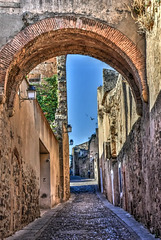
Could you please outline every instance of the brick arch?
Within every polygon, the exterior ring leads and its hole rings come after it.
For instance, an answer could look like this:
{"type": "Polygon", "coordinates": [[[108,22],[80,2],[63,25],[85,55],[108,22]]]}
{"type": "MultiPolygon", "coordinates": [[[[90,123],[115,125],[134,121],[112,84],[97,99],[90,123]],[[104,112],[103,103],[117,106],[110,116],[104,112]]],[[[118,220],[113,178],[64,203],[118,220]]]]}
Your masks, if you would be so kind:
{"type": "Polygon", "coordinates": [[[75,53],[89,55],[99,59],[105,62],[113,67],[125,77],[131,86],[136,102],[138,114],[141,114],[142,106],[142,99],[146,102],[148,101],[147,87],[145,77],[145,59],[134,43],[119,31],[101,22],[85,18],[68,16],[69,17],[61,17],[49,18],[39,21],[34,24],[27,27],[19,33],[8,43],[0,50],[0,64],[1,68],[0,77],[0,82],[1,92],[4,91],[0,98],[1,102],[4,95],[9,109],[13,107],[15,95],[19,85],[26,74],[38,64],[52,57],[66,54],[75,53]]]}

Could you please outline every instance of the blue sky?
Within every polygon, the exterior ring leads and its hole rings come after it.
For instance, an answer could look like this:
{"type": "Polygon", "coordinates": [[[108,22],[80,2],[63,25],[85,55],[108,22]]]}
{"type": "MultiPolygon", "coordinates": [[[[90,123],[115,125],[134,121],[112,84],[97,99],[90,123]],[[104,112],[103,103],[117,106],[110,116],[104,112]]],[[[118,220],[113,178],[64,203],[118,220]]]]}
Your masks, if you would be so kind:
{"type": "Polygon", "coordinates": [[[88,56],[76,55],[68,55],[67,58],[66,68],[67,76],[67,88],[68,110],[68,123],[72,125],[72,133],[69,133],[69,138],[74,140],[73,146],[80,144],[88,140],[88,139],[95,131],[96,126],[97,122],[97,87],[102,86],[103,78],[103,68],[110,68],[108,65],[94,58],[88,56]],[[91,117],[94,118],[94,120],[91,120],[91,117]]]}

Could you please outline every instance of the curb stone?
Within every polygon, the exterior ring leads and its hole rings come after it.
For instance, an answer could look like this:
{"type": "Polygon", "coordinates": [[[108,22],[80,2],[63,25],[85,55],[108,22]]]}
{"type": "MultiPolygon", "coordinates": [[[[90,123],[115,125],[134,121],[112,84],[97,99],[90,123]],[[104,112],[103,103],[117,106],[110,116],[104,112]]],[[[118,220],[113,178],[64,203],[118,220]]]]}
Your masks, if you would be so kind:
{"type": "Polygon", "coordinates": [[[135,220],[134,217],[127,212],[121,208],[119,207],[117,207],[110,203],[102,193],[98,192],[98,188],[96,192],[96,193],[99,198],[107,208],[111,210],[121,221],[126,227],[129,231],[134,233],[138,236],[138,240],[160,240],[160,238],[155,238],[155,236],[150,233],[143,225],[135,220]]]}

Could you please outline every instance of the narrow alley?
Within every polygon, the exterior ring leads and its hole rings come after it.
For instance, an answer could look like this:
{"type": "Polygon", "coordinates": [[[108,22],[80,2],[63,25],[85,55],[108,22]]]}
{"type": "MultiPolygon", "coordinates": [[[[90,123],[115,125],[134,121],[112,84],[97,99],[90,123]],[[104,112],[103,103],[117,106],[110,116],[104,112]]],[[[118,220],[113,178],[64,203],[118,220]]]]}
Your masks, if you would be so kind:
{"type": "Polygon", "coordinates": [[[115,207],[108,202],[97,190],[96,181],[89,179],[85,179],[78,177],[74,177],[71,181],[71,196],[70,200],[65,203],[61,204],[50,210],[44,213],[42,217],[36,220],[23,229],[19,231],[11,237],[7,238],[9,240],[14,240],[19,239],[27,240],[31,239],[40,240],[55,240],[60,239],[67,240],[67,239],[74,240],[97,239],[120,240],[137,240],[142,239],[146,240],[155,239],[145,228],[138,223],[126,212],[122,209],[115,207]]]}

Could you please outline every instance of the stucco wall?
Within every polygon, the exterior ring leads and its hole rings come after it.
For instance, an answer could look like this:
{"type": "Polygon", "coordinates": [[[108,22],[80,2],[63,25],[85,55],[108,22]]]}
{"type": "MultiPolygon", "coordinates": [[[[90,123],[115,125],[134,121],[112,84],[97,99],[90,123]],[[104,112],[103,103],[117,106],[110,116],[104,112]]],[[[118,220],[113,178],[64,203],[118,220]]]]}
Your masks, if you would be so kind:
{"type": "MultiPolygon", "coordinates": [[[[43,144],[50,155],[50,161],[43,163],[49,166],[50,164],[50,175],[47,177],[51,179],[44,179],[44,183],[50,181],[50,195],[49,197],[50,201],[48,207],[54,206],[56,204],[60,201],[58,192],[60,180],[59,171],[59,144],[53,133],[38,104],[37,101],[25,101],[20,104],[18,94],[15,101],[15,113],[13,117],[9,118],[6,111],[3,110],[5,106],[1,105],[1,119],[0,123],[1,127],[0,144],[1,144],[0,149],[1,173],[1,187],[2,195],[0,212],[1,220],[1,238],[13,233],[16,230],[20,229],[25,225],[40,216],[39,197],[40,199],[40,177],[46,178],[47,176],[40,176],[40,152],[43,153],[43,150],[40,151],[40,139],[43,144]]],[[[25,80],[20,88],[22,97],[27,84],[25,80]]]]}

